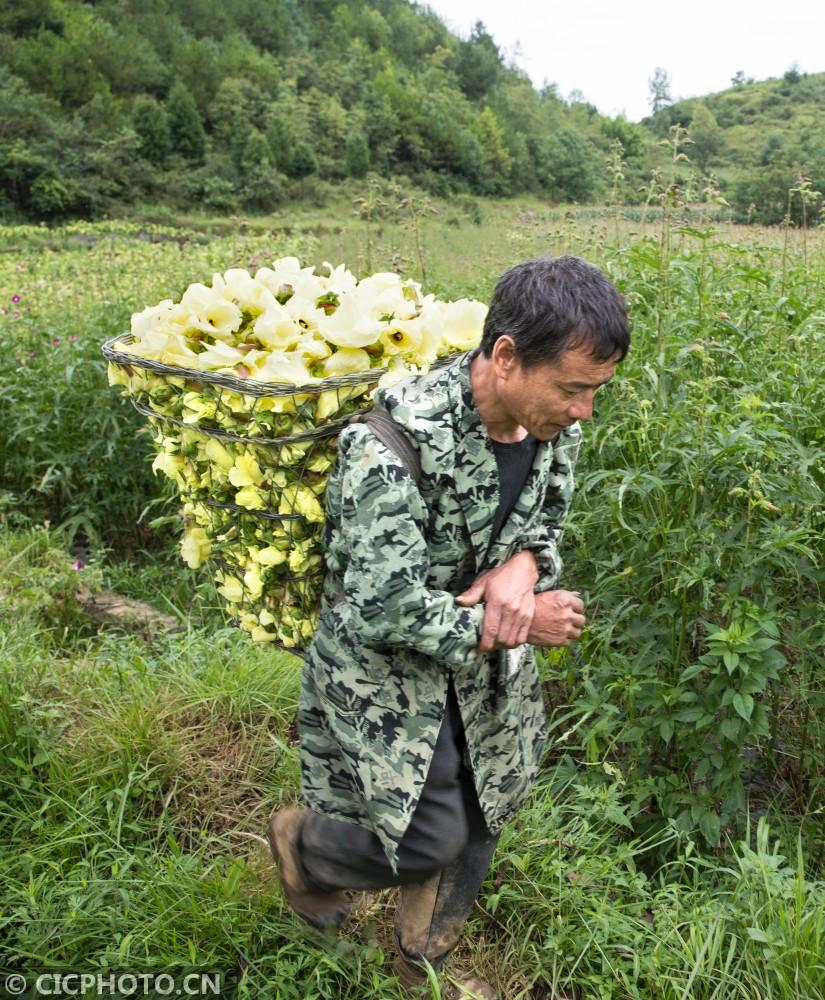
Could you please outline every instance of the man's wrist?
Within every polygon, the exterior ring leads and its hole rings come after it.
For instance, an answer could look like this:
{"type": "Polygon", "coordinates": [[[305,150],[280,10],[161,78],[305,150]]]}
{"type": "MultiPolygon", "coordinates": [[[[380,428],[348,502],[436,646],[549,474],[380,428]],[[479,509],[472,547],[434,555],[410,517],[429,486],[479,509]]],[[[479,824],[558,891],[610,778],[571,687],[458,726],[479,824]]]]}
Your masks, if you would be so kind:
{"type": "Polygon", "coordinates": [[[522,549],[514,558],[516,559],[524,557],[523,561],[530,564],[535,575],[535,582],[537,582],[539,578],[539,573],[538,562],[535,553],[529,549],[522,549]]]}

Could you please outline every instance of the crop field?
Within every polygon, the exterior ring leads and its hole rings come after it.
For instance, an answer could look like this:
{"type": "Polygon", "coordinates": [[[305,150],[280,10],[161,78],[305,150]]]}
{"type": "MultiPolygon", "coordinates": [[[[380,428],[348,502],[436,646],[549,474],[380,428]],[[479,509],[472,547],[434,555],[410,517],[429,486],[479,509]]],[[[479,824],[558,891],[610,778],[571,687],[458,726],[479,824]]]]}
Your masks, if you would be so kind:
{"type": "Polygon", "coordinates": [[[392,892],[364,895],[337,939],[312,931],[292,918],[262,836],[271,810],[298,797],[298,752],[294,723],[300,662],[231,628],[207,570],[191,571],[178,558],[181,518],[168,479],[153,476],[151,442],[141,416],[107,384],[100,343],[128,329],[130,314],[230,267],[256,268],[290,253],[308,263],[346,263],[356,274],[398,269],[444,299],[488,296],[504,267],[537,254],[577,253],[604,268],[628,298],[634,346],[588,424],[565,544],[565,585],[583,593],[589,624],[578,646],[540,654],[551,733],[545,767],[527,807],[504,833],[458,957],[488,977],[511,1000],[825,1000],[825,239],[821,230],[736,228],[705,205],[690,212],[663,193],[654,211],[551,209],[539,202],[490,202],[466,198],[442,204],[372,189],[361,202],[229,223],[194,217],[167,225],[119,222],[0,229],[0,938],[2,973],[201,970],[220,972],[242,998],[352,1000],[402,997],[392,973],[392,892]],[[89,617],[85,596],[102,588],[152,605],[176,627],[102,628],[89,617]]]}

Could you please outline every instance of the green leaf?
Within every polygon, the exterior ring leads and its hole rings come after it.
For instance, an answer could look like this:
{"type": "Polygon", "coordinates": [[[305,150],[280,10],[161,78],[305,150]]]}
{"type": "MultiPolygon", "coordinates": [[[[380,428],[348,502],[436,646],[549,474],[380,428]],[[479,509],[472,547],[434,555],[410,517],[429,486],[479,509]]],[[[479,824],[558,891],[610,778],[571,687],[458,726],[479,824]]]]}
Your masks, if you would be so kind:
{"type": "Polygon", "coordinates": [[[699,706],[683,709],[674,715],[674,720],[681,722],[697,722],[705,714],[703,708],[699,706]]]}
{"type": "Polygon", "coordinates": [[[700,817],[699,826],[701,832],[708,844],[713,845],[717,844],[719,840],[721,829],[720,819],[716,813],[711,811],[707,811],[700,817]]]}
{"type": "Polygon", "coordinates": [[[730,674],[735,670],[739,663],[739,655],[731,650],[730,649],[726,649],[723,654],[723,661],[730,674]]]}
{"type": "Polygon", "coordinates": [[[729,717],[724,719],[720,726],[720,732],[725,738],[734,743],[739,743],[740,723],[736,718],[729,717]]]}
{"type": "Polygon", "coordinates": [[[673,734],[673,725],[671,720],[665,720],[659,724],[658,730],[660,735],[666,744],[670,742],[673,734]]]}
{"type": "Polygon", "coordinates": [[[736,712],[746,721],[750,721],[754,705],[754,701],[752,696],[748,694],[743,694],[736,692],[733,697],[733,706],[736,712]]]}
{"type": "Polygon", "coordinates": [[[689,666],[683,671],[680,677],[680,684],[686,682],[701,673],[705,668],[705,664],[701,663],[696,663],[689,666]]]}

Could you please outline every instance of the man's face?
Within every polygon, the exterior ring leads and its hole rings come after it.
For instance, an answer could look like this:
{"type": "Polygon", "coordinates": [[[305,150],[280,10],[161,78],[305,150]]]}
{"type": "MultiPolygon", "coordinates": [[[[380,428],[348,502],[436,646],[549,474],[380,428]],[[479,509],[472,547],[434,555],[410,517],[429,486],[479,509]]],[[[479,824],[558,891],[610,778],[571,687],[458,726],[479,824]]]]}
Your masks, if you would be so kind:
{"type": "Polygon", "coordinates": [[[595,393],[614,376],[619,360],[598,361],[589,354],[588,345],[567,349],[556,362],[542,362],[525,369],[515,357],[511,357],[509,366],[499,367],[499,394],[510,415],[533,436],[542,441],[548,440],[577,421],[591,419],[595,393]]]}

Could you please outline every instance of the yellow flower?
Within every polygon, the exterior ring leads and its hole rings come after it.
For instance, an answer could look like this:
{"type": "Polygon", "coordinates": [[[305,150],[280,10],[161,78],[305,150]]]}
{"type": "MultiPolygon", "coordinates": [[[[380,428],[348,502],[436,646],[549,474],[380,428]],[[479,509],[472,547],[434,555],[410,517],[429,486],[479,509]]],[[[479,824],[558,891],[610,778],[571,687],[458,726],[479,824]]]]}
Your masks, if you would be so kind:
{"type": "Polygon", "coordinates": [[[420,346],[423,335],[422,324],[416,319],[411,320],[395,320],[390,323],[381,334],[380,341],[386,354],[401,354],[408,355],[414,353],[420,346]]]}
{"type": "Polygon", "coordinates": [[[365,350],[356,348],[340,348],[327,358],[323,365],[323,376],[338,376],[352,372],[363,371],[370,369],[370,356],[365,350]]]}
{"type": "Polygon", "coordinates": [[[292,573],[299,574],[304,573],[309,566],[309,559],[311,554],[308,550],[309,546],[305,543],[298,543],[294,549],[289,553],[289,568],[292,573]]]}
{"type": "Polygon", "coordinates": [[[242,311],[254,315],[258,315],[266,311],[272,305],[277,303],[271,291],[261,282],[251,276],[245,269],[235,268],[226,271],[223,276],[216,273],[213,277],[212,287],[226,299],[235,303],[242,311]]]}
{"type": "Polygon", "coordinates": [[[398,274],[386,272],[379,272],[363,279],[358,285],[352,299],[357,302],[359,308],[364,309],[372,319],[377,320],[386,315],[391,315],[397,319],[408,319],[416,314],[416,302],[405,295],[405,287],[398,274]]]}
{"type": "Polygon", "coordinates": [[[250,452],[246,451],[240,455],[236,457],[232,468],[228,471],[228,478],[233,485],[239,487],[247,487],[259,484],[263,478],[263,474],[254,457],[250,452]]]}
{"type": "Polygon", "coordinates": [[[376,388],[373,393],[378,390],[388,388],[401,382],[417,373],[416,367],[408,367],[401,363],[390,368],[379,378],[376,388]]]}
{"type": "Polygon", "coordinates": [[[179,455],[174,455],[164,451],[157,455],[152,464],[152,471],[160,471],[170,478],[178,481],[185,464],[185,459],[179,455]]]}
{"type": "Polygon", "coordinates": [[[233,466],[235,461],[234,457],[216,438],[210,437],[207,441],[204,449],[206,458],[220,469],[225,472],[229,471],[233,466]]]}
{"type": "Polygon", "coordinates": [[[476,300],[459,299],[453,302],[443,303],[442,308],[443,323],[442,338],[442,343],[450,349],[461,351],[469,350],[480,342],[487,310],[487,306],[476,300]]]}
{"type": "Polygon", "coordinates": [[[235,503],[239,506],[251,510],[260,510],[265,508],[266,504],[260,490],[253,486],[247,486],[240,490],[235,495],[235,503]]]}
{"type": "Polygon", "coordinates": [[[260,598],[263,588],[263,582],[260,573],[260,569],[254,562],[250,562],[243,578],[244,587],[250,596],[254,599],[260,598]]]}
{"type": "Polygon", "coordinates": [[[263,380],[284,382],[299,385],[316,382],[317,378],[311,375],[305,363],[300,357],[282,350],[273,350],[265,362],[258,368],[257,377],[263,380]]]}
{"type": "Polygon", "coordinates": [[[244,593],[243,586],[236,577],[222,573],[218,573],[215,578],[223,585],[216,589],[229,603],[238,604],[243,600],[244,593]]]}
{"type": "Polygon", "coordinates": [[[355,295],[343,298],[334,313],[321,319],[318,325],[319,331],[326,340],[339,347],[350,348],[362,348],[376,343],[383,329],[379,321],[370,314],[366,306],[356,301],[355,295]]]}
{"type": "Polygon", "coordinates": [[[187,529],[180,544],[182,558],[190,568],[196,569],[210,556],[212,548],[211,543],[203,528],[195,526],[187,529]]]}
{"type": "Polygon", "coordinates": [[[271,642],[277,640],[277,635],[261,626],[255,626],[250,631],[250,635],[253,641],[258,642],[271,642]]]}
{"type": "Polygon", "coordinates": [[[254,557],[256,561],[265,566],[274,566],[282,564],[286,562],[288,557],[288,552],[279,549],[273,546],[269,546],[258,551],[254,557]]]}
{"type": "Polygon", "coordinates": [[[355,276],[342,264],[334,268],[330,263],[325,261],[323,266],[328,268],[330,272],[327,282],[328,289],[334,292],[340,296],[354,292],[357,282],[355,276]]]}
{"type": "Polygon", "coordinates": [[[182,398],[183,404],[182,420],[186,423],[196,423],[202,419],[211,419],[215,417],[216,411],[216,403],[212,400],[205,399],[201,393],[192,391],[184,394],[182,398]]]}
{"type": "Polygon", "coordinates": [[[247,363],[248,359],[240,350],[228,344],[218,341],[196,356],[197,366],[199,370],[203,371],[225,369],[233,370],[236,365],[242,362],[247,363]]]}
{"type": "Polygon", "coordinates": [[[279,513],[284,514],[296,513],[300,514],[312,523],[323,523],[324,513],[317,499],[310,490],[302,486],[295,485],[284,489],[280,497],[279,513]]]}
{"type": "Polygon", "coordinates": [[[257,318],[252,329],[253,336],[262,344],[271,349],[283,350],[290,347],[301,335],[301,328],[286,309],[273,297],[271,306],[257,318]]]}
{"type": "Polygon", "coordinates": [[[339,411],[347,400],[366,393],[368,386],[365,384],[356,386],[327,390],[319,394],[316,401],[315,417],[316,425],[321,423],[339,411]]]}
{"type": "Polygon", "coordinates": [[[242,311],[235,303],[224,298],[219,290],[214,290],[200,283],[193,283],[186,289],[179,305],[193,315],[195,328],[220,340],[230,341],[234,332],[240,327],[242,320],[242,311]]]}
{"type": "Polygon", "coordinates": [[[108,380],[108,384],[111,386],[119,385],[128,388],[130,384],[129,376],[125,369],[120,365],[109,361],[107,370],[108,380]]]}

